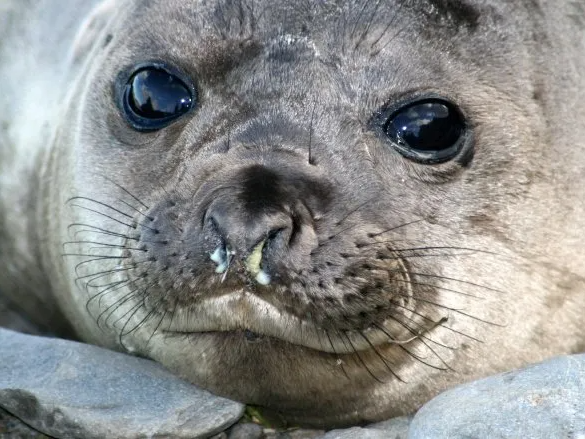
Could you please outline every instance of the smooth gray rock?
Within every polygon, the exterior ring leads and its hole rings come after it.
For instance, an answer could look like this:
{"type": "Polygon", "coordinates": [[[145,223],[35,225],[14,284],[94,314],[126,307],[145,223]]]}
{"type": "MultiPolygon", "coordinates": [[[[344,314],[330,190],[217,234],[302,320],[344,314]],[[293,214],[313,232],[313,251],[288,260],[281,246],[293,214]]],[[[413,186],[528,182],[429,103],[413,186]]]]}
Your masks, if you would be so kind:
{"type": "Polygon", "coordinates": [[[353,428],[333,430],[325,434],[321,439],[388,439],[387,434],[382,430],[371,429],[358,427],[353,427],[353,428]]]}
{"type": "Polygon", "coordinates": [[[45,435],[33,429],[1,408],[0,409],[0,439],[51,439],[45,435]]]}
{"type": "Polygon", "coordinates": [[[93,346],[57,339],[29,336],[0,328],[0,406],[36,429],[56,438],[132,438],[161,436],[179,438],[208,437],[224,430],[240,418],[244,408],[241,404],[217,397],[175,377],[154,362],[106,350],[93,346]]]}
{"type": "Polygon", "coordinates": [[[240,424],[237,424],[230,429],[227,433],[228,439],[261,439],[263,436],[263,429],[260,425],[252,423],[244,423],[240,424]]]}
{"type": "Polygon", "coordinates": [[[562,438],[585,439],[585,355],[559,357],[519,370],[501,374],[464,385],[445,392],[424,405],[415,416],[410,426],[409,439],[474,438],[528,438],[539,439],[562,438]]]}
{"type": "Polygon", "coordinates": [[[357,427],[344,429],[333,430],[324,435],[321,439],[376,439],[380,438],[389,439],[406,439],[408,435],[409,427],[412,417],[410,416],[402,416],[385,421],[369,425],[362,428],[357,427]]]}
{"type": "Polygon", "coordinates": [[[403,416],[391,419],[386,421],[373,424],[367,426],[368,429],[372,429],[383,430],[387,435],[386,437],[389,439],[406,439],[408,435],[409,428],[413,418],[413,415],[409,416],[403,416]]]}
{"type": "Polygon", "coordinates": [[[264,428],[263,432],[262,439],[318,439],[322,437],[325,432],[324,430],[320,430],[299,428],[291,428],[284,430],[275,429],[271,428],[264,428]]]}
{"type": "MultiPolygon", "coordinates": [[[[301,429],[290,429],[286,431],[277,433],[275,436],[271,436],[275,439],[317,439],[322,436],[325,432],[323,430],[307,429],[301,429]]],[[[266,439],[270,439],[272,437],[266,434],[266,439]]]]}

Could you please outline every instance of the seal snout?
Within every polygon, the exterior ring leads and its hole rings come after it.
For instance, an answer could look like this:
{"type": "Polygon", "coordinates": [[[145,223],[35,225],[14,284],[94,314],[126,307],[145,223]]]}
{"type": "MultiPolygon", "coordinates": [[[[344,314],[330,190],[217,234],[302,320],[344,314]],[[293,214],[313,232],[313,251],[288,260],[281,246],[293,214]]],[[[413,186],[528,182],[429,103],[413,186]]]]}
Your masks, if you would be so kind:
{"type": "Polygon", "coordinates": [[[220,188],[214,192],[214,198],[206,211],[204,221],[213,234],[219,238],[220,245],[210,254],[210,258],[216,265],[215,272],[227,276],[232,262],[236,263],[258,284],[267,285],[276,279],[284,279],[288,270],[308,262],[311,252],[317,245],[313,210],[308,206],[315,197],[315,191],[320,185],[309,183],[301,173],[287,174],[286,169],[275,169],[261,165],[250,165],[232,174],[229,183],[222,182],[220,188]]]}
{"type": "Polygon", "coordinates": [[[256,214],[249,212],[242,211],[242,206],[237,204],[237,200],[230,197],[226,202],[218,201],[213,204],[208,214],[208,219],[214,232],[219,236],[221,243],[209,257],[217,265],[215,272],[226,275],[234,259],[242,264],[247,273],[259,284],[266,285],[270,283],[271,277],[264,269],[265,259],[274,257],[275,249],[280,248],[286,250],[288,246],[288,242],[294,235],[294,227],[292,219],[286,212],[280,211],[264,212],[256,214]]]}

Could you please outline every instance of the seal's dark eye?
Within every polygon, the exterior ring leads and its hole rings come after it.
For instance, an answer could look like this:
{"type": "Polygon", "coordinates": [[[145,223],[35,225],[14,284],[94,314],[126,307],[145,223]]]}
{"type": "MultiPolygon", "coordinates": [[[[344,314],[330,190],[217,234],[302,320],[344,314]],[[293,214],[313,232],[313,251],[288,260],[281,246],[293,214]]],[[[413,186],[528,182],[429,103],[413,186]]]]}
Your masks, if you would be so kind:
{"type": "Polygon", "coordinates": [[[391,140],[398,151],[406,157],[426,164],[443,162],[454,158],[461,149],[466,126],[461,114],[453,104],[440,99],[428,99],[409,104],[395,111],[388,119],[384,127],[384,132],[391,140]]]}
{"type": "Polygon", "coordinates": [[[196,98],[194,88],[190,87],[177,76],[158,66],[139,68],[129,79],[126,85],[123,100],[123,105],[125,116],[134,128],[141,131],[147,131],[161,129],[194,107],[196,98]]]}

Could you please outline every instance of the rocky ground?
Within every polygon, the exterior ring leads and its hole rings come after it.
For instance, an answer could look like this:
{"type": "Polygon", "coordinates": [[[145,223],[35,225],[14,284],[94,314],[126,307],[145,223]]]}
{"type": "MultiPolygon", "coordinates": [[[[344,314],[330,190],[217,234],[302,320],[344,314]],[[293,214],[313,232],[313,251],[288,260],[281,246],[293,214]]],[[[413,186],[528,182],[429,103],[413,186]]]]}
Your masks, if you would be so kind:
{"type": "MultiPolygon", "coordinates": [[[[498,375],[464,385],[443,393],[423,406],[413,417],[402,417],[364,427],[328,431],[298,429],[276,430],[248,422],[255,417],[242,404],[215,396],[179,379],[151,361],[105,350],[94,346],[52,338],[27,335],[0,328],[0,438],[201,438],[228,439],[345,439],[408,438],[417,439],[440,438],[560,438],[585,439],[585,355],[559,357],[527,368],[498,375]]],[[[0,324],[6,320],[9,311],[0,309],[0,324]]],[[[34,333],[23,321],[19,329],[34,333]]]]}

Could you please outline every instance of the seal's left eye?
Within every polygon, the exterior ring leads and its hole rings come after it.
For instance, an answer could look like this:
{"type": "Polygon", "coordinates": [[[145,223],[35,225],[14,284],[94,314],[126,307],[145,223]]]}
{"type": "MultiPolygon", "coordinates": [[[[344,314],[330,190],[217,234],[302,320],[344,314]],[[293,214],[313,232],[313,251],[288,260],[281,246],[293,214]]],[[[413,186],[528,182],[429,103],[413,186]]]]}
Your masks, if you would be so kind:
{"type": "Polygon", "coordinates": [[[135,129],[142,131],[158,130],[166,126],[176,119],[190,110],[195,105],[195,91],[177,76],[158,66],[144,67],[132,74],[127,83],[125,89],[123,107],[126,118],[135,129]]]}
{"type": "Polygon", "coordinates": [[[385,133],[399,152],[406,157],[424,164],[440,163],[456,157],[464,144],[466,129],[466,123],[458,109],[453,103],[440,99],[426,99],[401,107],[390,116],[384,126],[385,133]]]}

